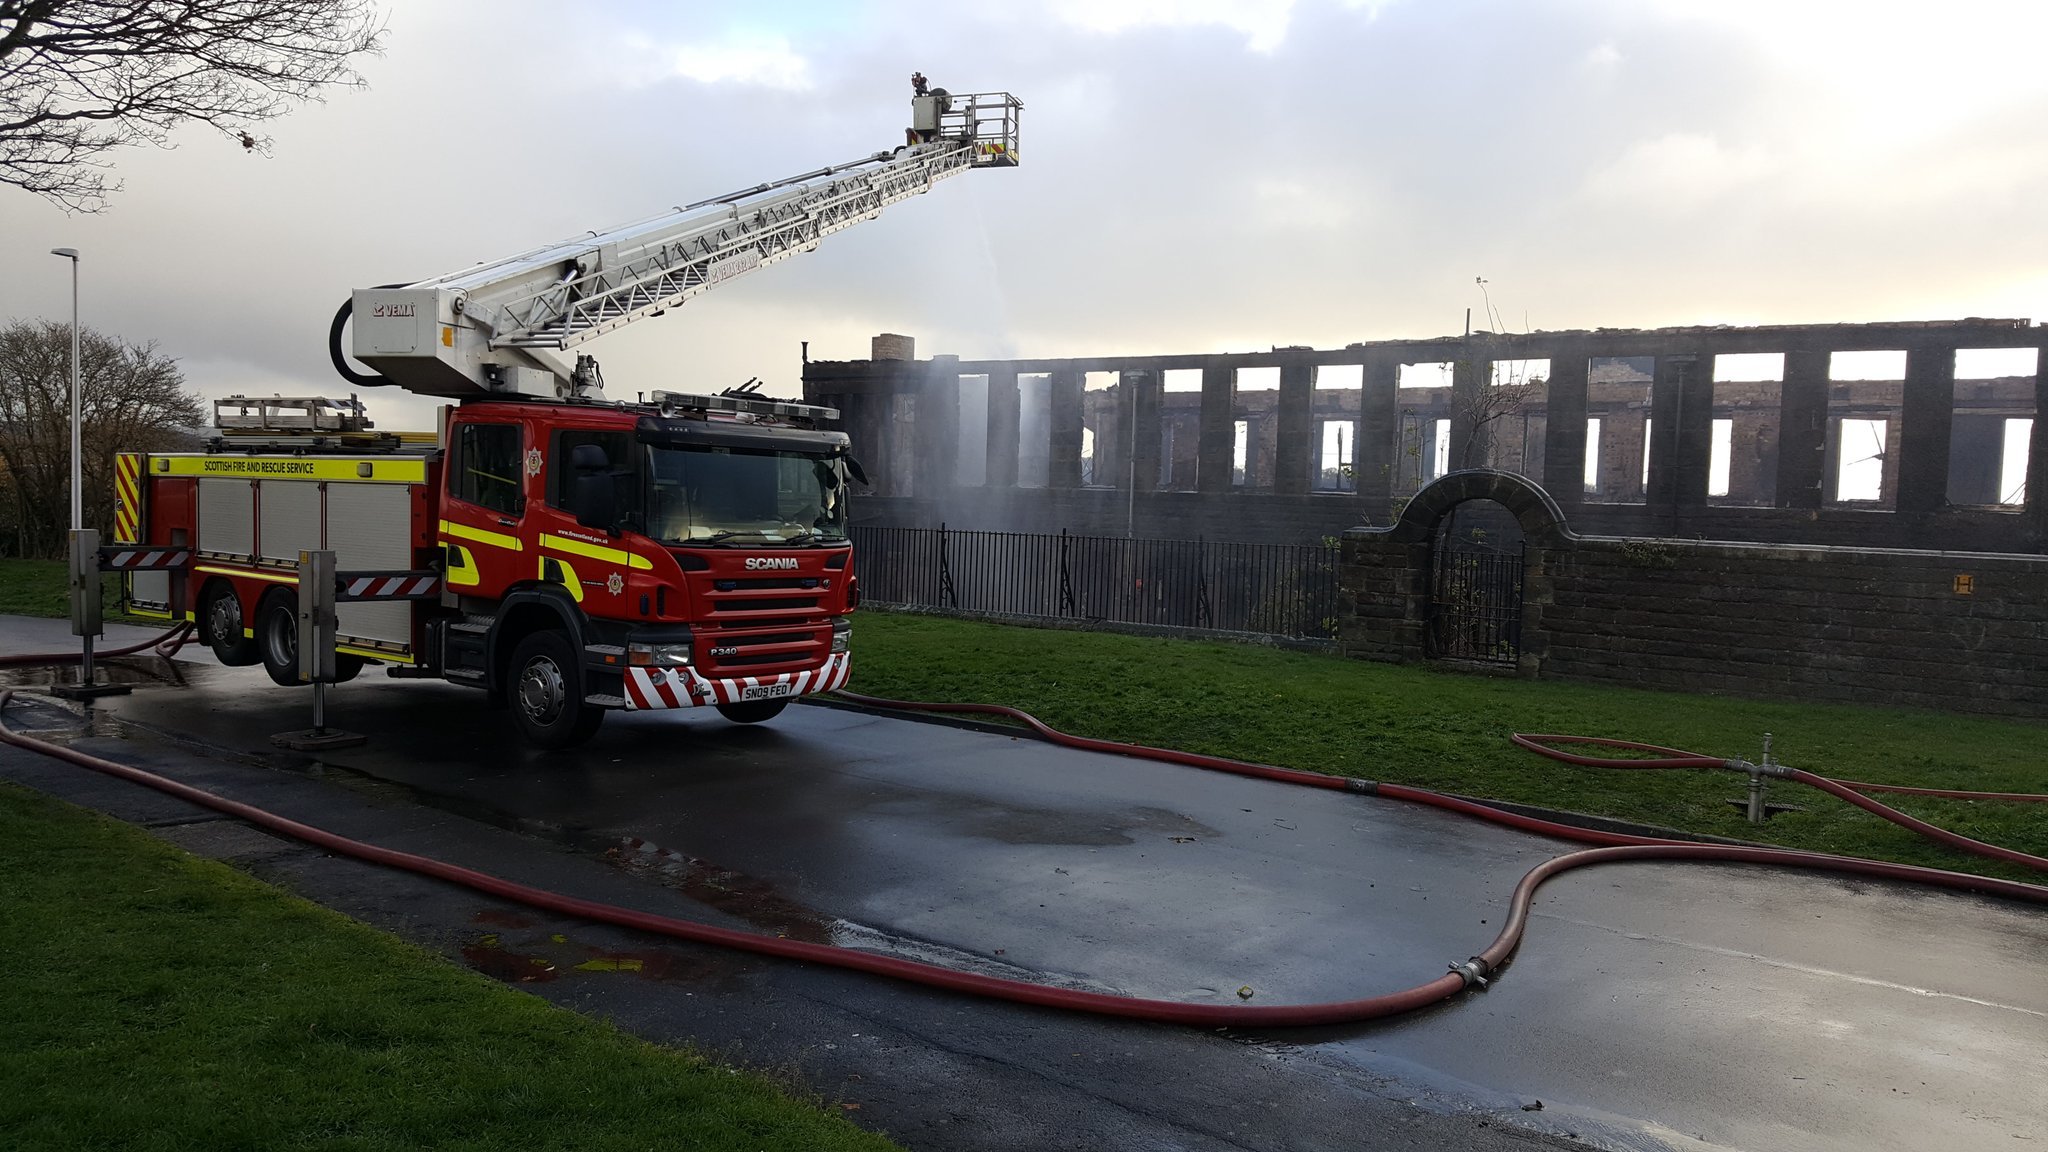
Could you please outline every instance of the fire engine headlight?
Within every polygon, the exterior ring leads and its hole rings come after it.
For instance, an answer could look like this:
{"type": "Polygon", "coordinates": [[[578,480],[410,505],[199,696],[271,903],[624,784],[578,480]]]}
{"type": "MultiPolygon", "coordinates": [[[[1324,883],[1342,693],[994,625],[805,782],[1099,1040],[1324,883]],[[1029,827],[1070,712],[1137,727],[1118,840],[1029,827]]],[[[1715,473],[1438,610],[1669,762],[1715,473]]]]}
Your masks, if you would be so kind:
{"type": "Polygon", "coordinates": [[[850,632],[850,624],[847,620],[840,618],[833,621],[833,630],[830,648],[830,653],[844,653],[849,650],[850,632]]]}
{"type": "Polygon", "coordinates": [[[691,647],[688,643],[633,643],[628,646],[628,663],[634,666],[670,667],[689,666],[692,660],[691,647]]]}

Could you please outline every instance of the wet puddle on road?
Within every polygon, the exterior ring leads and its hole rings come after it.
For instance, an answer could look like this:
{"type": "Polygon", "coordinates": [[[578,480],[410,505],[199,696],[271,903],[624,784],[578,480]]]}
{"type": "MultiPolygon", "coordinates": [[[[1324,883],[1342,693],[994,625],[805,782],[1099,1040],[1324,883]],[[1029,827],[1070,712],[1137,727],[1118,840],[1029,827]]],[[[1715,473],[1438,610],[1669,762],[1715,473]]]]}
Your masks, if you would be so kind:
{"type": "Polygon", "coordinates": [[[471,916],[472,924],[504,930],[479,934],[459,950],[470,968],[507,984],[550,983],[576,973],[601,974],[629,974],[643,980],[697,984],[712,990],[728,990],[750,968],[736,958],[693,956],[678,948],[656,947],[618,951],[580,942],[561,932],[548,932],[529,916],[505,909],[482,909],[471,916]]]}

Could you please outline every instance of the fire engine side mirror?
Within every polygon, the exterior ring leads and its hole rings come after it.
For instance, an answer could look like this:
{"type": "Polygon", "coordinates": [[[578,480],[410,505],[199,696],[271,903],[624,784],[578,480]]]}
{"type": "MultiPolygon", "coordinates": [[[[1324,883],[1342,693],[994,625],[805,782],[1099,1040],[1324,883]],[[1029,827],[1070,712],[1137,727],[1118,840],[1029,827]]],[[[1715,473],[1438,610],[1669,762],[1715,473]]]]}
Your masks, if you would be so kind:
{"type": "Polygon", "coordinates": [[[841,455],[853,480],[865,486],[871,486],[870,482],[858,460],[849,453],[841,455]]]}

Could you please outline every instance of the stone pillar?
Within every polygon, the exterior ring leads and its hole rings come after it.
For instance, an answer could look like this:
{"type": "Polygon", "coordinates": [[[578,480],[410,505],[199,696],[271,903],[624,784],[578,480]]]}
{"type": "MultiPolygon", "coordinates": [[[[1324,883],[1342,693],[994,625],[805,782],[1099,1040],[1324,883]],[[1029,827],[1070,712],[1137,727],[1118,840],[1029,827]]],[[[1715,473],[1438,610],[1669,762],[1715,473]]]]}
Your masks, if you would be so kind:
{"type": "Polygon", "coordinates": [[[1575,342],[1553,350],[1546,393],[1543,486],[1564,511],[1574,511],[1583,504],[1588,395],[1589,349],[1575,342]]]}
{"type": "Polygon", "coordinates": [[[2035,407],[2030,440],[2024,517],[2029,529],[2028,538],[2017,545],[2033,552],[2048,552],[2048,345],[2037,352],[2037,368],[2035,378],[2035,407]]]}
{"type": "Polygon", "coordinates": [[[917,397],[913,441],[915,445],[914,496],[937,496],[957,487],[959,427],[960,422],[958,357],[953,355],[933,356],[929,364],[924,384],[917,397]]]}
{"type": "Polygon", "coordinates": [[[1488,419],[1494,397],[1488,392],[1491,387],[1492,359],[1489,352],[1475,343],[1468,342],[1463,352],[1454,362],[1450,417],[1451,421],[1448,469],[1452,471],[1486,466],[1489,459],[1489,441],[1492,430],[1488,419]]]}
{"type": "Polygon", "coordinates": [[[1080,372],[1070,369],[1059,369],[1050,374],[1050,454],[1047,485],[1051,488],[1077,488],[1082,486],[1081,457],[1084,425],[1083,408],[1084,377],[1080,372]]]}
{"type": "Polygon", "coordinates": [[[1895,509],[1900,513],[1936,511],[1946,505],[1953,414],[1955,349],[1952,344],[1916,344],[1908,348],[1897,445],[1898,465],[1895,509]]]}
{"type": "Polygon", "coordinates": [[[1828,430],[1828,387],[1831,350],[1800,349],[1785,352],[1780,409],[1776,504],[1782,508],[1819,509],[1824,503],[1828,430]]]}
{"type": "Polygon", "coordinates": [[[1161,465],[1160,457],[1162,437],[1161,416],[1163,401],[1163,374],[1155,367],[1123,370],[1121,378],[1123,388],[1131,394],[1135,427],[1136,491],[1142,493],[1157,492],[1161,465]]]}
{"type": "Polygon", "coordinates": [[[986,485],[991,488],[1015,487],[1018,477],[1020,422],[1020,400],[1016,369],[1010,365],[995,365],[988,369],[986,464],[986,485]]]}
{"type": "Polygon", "coordinates": [[[1316,447],[1313,415],[1312,368],[1306,364],[1288,364],[1281,367],[1277,404],[1274,491],[1281,494],[1305,494],[1310,491],[1316,447]]]}
{"type": "Polygon", "coordinates": [[[1197,489],[1202,492],[1229,492],[1232,488],[1234,442],[1233,419],[1234,389],[1234,369],[1226,367],[1204,367],[1197,474],[1197,489]]]}
{"type": "Polygon", "coordinates": [[[1658,356],[1651,394],[1652,435],[1648,489],[1644,501],[1654,513],[1669,516],[1668,529],[1677,531],[1684,511],[1705,506],[1712,445],[1712,353],[1683,351],[1658,356]]]}
{"type": "Polygon", "coordinates": [[[1396,471],[1399,431],[1398,408],[1398,384],[1399,362],[1387,353],[1374,353],[1364,358],[1361,376],[1360,408],[1353,453],[1357,492],[1368,516],[1375,519],[1390,512],[1393,479],[1396,471]]]}

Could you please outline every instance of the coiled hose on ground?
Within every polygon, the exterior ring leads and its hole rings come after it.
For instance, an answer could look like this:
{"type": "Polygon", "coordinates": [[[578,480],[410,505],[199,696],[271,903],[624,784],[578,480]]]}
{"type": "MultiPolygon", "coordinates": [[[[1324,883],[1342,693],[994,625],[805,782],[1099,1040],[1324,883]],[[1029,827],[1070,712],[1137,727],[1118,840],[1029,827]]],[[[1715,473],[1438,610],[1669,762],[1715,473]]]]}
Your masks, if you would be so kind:
{"type": "MultiPolygon", "coordinates": [[[[1981,893],[2048,905],[2048,887],[1914,866],[1784,849],[1708,844],[1585,829],[1504,811],[1479,803],[1421,789],[1082,737],[1057,731],[1020,710],[995,705],[910,703],[841,692],[854,703],[891,710],[998,715],[1021,721],[1038,737],[1063,746],[1172,763],[1310,787],[1354,792],[1437,807],[1520,830],[1601,846],[1552,857],[1524,874],[1512,893],[1508,915],[1493,942],[1436,978],[1405,989],[1344,1001],[1278,1006],[1178,1002],[1059,988],[850,949],[737,931],[564,895],[431,858],[356,841],[150,772],[17,733],[0,720],[0,740],[142,785],[342,855],[405,870],[542,910],[695,942],[862,971],[968,994],[1074,1011],[1205,1027],[1277,1027],[1342,1024],[1388,1017],[1427,1006],[1485,984],[1519,946],[1535,891],[1546,881],[1578,867],[1635,860],[1680,860],[1763,864],[1836,872],[1981,893]]],[[[1863,806],[1918,832],[1932,827],[1871,801],[1863,806]]],[[[2048,870],[2048,860],[2000,849],[2001,857],[2048,870]]],[[[1710,758],[1673,753],[1686,762],[1663,767],[1699,767],[1710,758]]],[[[1992,848],[1950,833],[1945,842],[1992,848]]],[[[0,711],[13,694],[0,690],[0,711]]]]}

